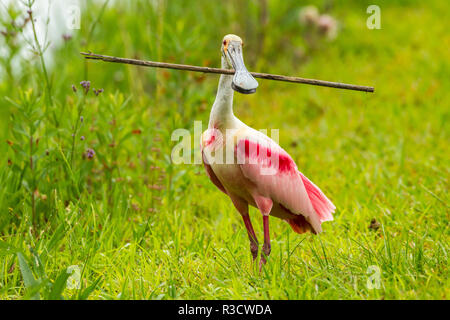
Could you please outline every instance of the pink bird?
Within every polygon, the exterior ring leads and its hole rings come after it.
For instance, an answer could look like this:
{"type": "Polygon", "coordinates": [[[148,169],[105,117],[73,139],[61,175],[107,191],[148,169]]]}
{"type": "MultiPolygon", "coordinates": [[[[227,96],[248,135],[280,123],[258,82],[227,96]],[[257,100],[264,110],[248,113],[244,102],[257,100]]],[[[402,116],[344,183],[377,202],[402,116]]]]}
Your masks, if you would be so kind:
{"type": "Polygon", "coordinates": [[[235,75],[221,75],[217,95],[211,111],[208,129],[202,135],[201,144],[203,163],[209,178],[221,191],[228,195],[235,207],[242,216],[249,237],[251,253],[254,261],[258,254],[258,242],[249,215],[248,204],[258,208],[262,215],[264,232],[264,242],[260,262],[260,268],[265,264],[271,250],[269,230],[269,214],[288,222],[294,231],[299,234],[310,231],[316,234],[321,232],[321,223],[333,219],[332,213],[335,211],[335,207],[319,188],[300,172],[289,154],[270,138],[262,133],[251,128],[233,115],[233,89],[241,93],[254,93],[259,84],[246,69],[243,59],[241,38],[235,35],[225,35],[222,44],[222,68],[235,70],[235,75]]]}

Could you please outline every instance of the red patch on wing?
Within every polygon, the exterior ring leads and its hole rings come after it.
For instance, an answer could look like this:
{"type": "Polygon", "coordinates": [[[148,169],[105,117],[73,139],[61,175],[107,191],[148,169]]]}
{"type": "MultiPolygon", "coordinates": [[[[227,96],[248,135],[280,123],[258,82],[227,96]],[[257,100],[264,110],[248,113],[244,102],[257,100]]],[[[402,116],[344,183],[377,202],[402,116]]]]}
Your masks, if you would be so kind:
{"type": "Polygon", "coordinates": [[[206,147],[212,144],[215,140],[215,136],[213,135],[211,135],[204,143],[204,147],[206,147]]]}
{"type": "Polygon", "coordinates": [[[213,128],[209,128],[203,133],[202,138],[202,148],[205,148],[209,146],[215,148],[215,144],[220,145],[223,138],[221,133],[219,129],[213,128]]]}
{"type": "MultiPolygon", "coordinates": [[[[265,166],[277,166],[278,161],[278,171],[282,173],[296,173],[297,171],[296,165],[289,155],[283,150],[280,147],[275,150],[268,145],[262,145],[256,142],[246,139],[239,142],[238,145],[244,144],[244,153],[246,158],[254,160],[261,159],[265,166]]],[[[250,162],[251,165],[254,162],[250,162]]],[[[239,147],[242,148],[242,146],[239,147]]]]}

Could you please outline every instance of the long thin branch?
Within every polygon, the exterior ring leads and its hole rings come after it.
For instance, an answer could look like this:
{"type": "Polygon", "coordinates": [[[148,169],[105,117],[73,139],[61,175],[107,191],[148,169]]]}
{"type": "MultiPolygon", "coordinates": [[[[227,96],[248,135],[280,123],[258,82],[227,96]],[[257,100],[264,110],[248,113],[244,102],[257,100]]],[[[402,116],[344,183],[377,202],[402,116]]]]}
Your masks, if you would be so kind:
{"type": "MultiPolygon", "coordinates": [[[[84,52],[80,52],[86,59],[99,60],[110,62],[128,64],[150,67],[165,68],[169,69],[184,70],[198,72],[220,74],[235,74],[234,70],[186,65],[161,62],[148,61],[110,56],[84,52]]],[[[375,92],[373,87],[357,85],[335,82],[320,80],[272,74],[252,72],[251,73],[255,78],[259,78],[272,80],[306,84],[351,90],[370,92],[375,92]]]]}

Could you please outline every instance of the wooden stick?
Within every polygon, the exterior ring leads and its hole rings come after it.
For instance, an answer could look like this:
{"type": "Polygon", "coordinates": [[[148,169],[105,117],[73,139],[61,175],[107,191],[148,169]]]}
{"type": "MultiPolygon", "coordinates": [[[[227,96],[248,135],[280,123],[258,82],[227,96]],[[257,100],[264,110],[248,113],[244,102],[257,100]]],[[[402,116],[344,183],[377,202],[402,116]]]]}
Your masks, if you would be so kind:
{"type": "MultiPolygon", "coordinates": [[[[150,67],[173,69],[207,73],[222,74],[235,74],[234,70],[186,65],[160,62],[148,61],[110,56],[84,52],[80,52],[86,59],[99,60],[110,62],[128,64],[150,67]]],[[[270,74],[264,73],[250,72],[255,78],[259,78],[272,80],[306,84],[329,87],[343,89],[370,92],[375,92],[373,87],[357,85],[335,82],[320,80],[288,76],[270,74]]]]}

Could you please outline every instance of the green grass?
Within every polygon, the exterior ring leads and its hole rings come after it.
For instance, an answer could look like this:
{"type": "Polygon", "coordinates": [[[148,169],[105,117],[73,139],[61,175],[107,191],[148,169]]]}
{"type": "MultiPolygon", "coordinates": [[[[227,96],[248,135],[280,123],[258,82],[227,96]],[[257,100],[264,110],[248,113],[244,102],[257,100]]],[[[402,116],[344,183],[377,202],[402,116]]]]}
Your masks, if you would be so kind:
{"type": "MultiPolygon", "coordinates": [[[[450,6],[443,1],[376,1],[381,7],[382,30],[367,30],[365,8],[374,1],[335,1],[330,13],[342,23],[338,38],[309,53],[307,62],[302,64],[295,51],[303,43],[297,20],[298,3],[269,1],[269,22],[261,52],[256,52],[260,27],[256,1],[238,9],[236,1],[221,5],[206,1],[181,6],[172,1],[160,7],[137,3],[108,5],[102,14],[101,4],[89,3],[83,11],[82,27],[47,60],[53,103],[46,94],[47,88],[39,58],[27,59],[16,58],[24,71],[7,77],[5,59],[0,66],[0,106],[4,115],[0,120],[0,299],[42,298],[137,299],[449,299],[449,214],[448,195],[450,154],[448,129],[450,92],[448,49],[450,38],[441,16],[450,6]],[[208,179],[201,165],[175,165],[170,162],[172,130],[179,128],[193,129],[195,119],[206,127],[218,80],[215,76],[147,69],[97,62],[84,63],[78,52],[84,50],[113,55],[212,66],[219,65],[221,37],[229,32],[243,36],[248,69],[374,86],[375,94],[264,81],[254,96],[236,95],[234,111],[239,118],[256,129],[280,129],[280,144],[291,154],[301,171],[324,190],[337,207],[334,221],[325,223],[321,235],[296,235],[285,222],[270,217],[272,254],[262,273],[252,263],[246,231],[240,217],[229,200],[208,179]],[[76,265],[80,269],[81,289],[66,288],[67,267],[76,265]],[[367,288],[372,266],[377,266],[381,273],[380,289],[367,288]],[[106,89],[97,97],[91,92],[85,97],[78,82],[89,79],[92,87],[106,89]],[[83,156],[88,147],[96,150],[92,161],[83,156]],[[381,224],[377,230],[369,228],[373,218],[381,224]],[[93,30],[88,49],[84,46],[89,36],[89,30],[93,30]],[[79,89],[72,93],[72,83],[79,89]]],[[[260,213],[251,208],[253,224],[262,243],[262,219],[260,213]]],[[[5,7],[0,7],[3,23],[8,23],[5,7]]]]}

